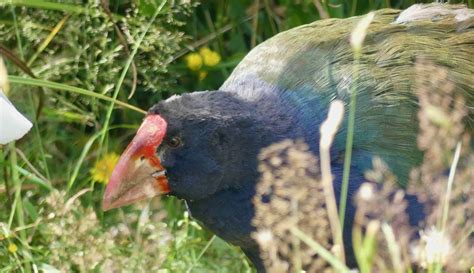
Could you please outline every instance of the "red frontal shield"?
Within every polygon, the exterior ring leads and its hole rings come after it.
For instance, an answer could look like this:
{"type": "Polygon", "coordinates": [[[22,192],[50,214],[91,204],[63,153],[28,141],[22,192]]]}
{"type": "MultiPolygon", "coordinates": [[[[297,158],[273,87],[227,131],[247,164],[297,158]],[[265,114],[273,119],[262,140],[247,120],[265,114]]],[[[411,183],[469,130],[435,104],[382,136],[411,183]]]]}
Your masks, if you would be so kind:
{"type": "Polygon", "coordinates": [[[143,122],[138,130],[136,135],[121,156],[111,176],[104,195],[103,208],[105,210],[116,208],[133,203],[140,200],[169,192],[169,188],[167,179],[165,175],[165,170],[161,165],[160,160],[156,153],[157,148],[161,144],[166,133],[167,124],[165,120],[158,115],[148,115],[143,122]]]}

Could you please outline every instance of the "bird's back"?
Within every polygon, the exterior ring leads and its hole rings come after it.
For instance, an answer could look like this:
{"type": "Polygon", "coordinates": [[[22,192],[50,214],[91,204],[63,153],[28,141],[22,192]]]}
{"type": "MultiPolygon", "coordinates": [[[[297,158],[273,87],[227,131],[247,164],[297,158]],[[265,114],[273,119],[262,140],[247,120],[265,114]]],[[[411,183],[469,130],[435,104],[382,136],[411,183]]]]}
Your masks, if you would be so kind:
{"type": "MultiPolygon", "coordinates": [[[[335,99],[341,99],[348,105],[352,89],[357,91],[356,129],[354,142],[355,160],[370,164],[369,156],[377,155],[382,157],[399,176],[405,177],[408,172],[420,158],[420,154],[416,152],[417,110],[416,89],[417,72],[415,65],[417,60],[424,59],[431,61],[436,65],[447,68],[450,80],[455,83],[455,89],[464,95],[469,111],[467,125],[472,129],[474,122],[474,11],[461,6],[433,4],[429,5],[415,5],[404,11],[389,9],[376,11],[375,16],[367,31],[358,65],[355,65],[353,52],[349,40],[350,34],[361,17],[322,20],[282,32],[253,49],[241,62],[220,89],[239,92],[240,96],[250,99],[266,92],[276,92],[304,111],[304,118],[314,119],[314,126],[318,126],[327,112],[328,104],[335,99]]],[[[345,137],[345,125],[336,140],[335,147],[343,148],[345,137]]]]}

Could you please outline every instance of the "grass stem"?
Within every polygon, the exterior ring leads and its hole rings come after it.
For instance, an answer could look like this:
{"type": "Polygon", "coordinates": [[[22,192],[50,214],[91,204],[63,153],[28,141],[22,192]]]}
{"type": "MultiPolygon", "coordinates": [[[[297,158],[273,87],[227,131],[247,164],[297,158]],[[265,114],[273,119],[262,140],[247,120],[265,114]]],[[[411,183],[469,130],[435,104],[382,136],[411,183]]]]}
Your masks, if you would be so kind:
{"type": "Polygon", "coordinates": [[[253,48],[257,45],[258,27],[259,14],[260,6],[260,0],[256,0],[254,4],[254,16],[252,20],[252,27],[251,44],[251,48],[253,48]]]}
{"type": "Polygon", "coordinates": [[[342,101],[333,101],[330,106],[327,119],[322,124],[320,128],[321,135],[320,140],[320,158],[322,182],[328,216],[333,239],[336,247],[339,259],[345,262],[344,247],[341,224],[338,218],[337,205],[333,185],[333,177],[331,171],[330,148],[341,122],[343,118],[344,107],[342,101]]]}
{"type": "Polygon", "coordinates": [[[148,32],[148,31],[158,15],[161,11],[165,4],[166,4],[167,0],[163,0],[159,7],[156,10],[153,16],[136,42],[129,57],[128,58],[123,70],[117,83],[113,94],[111,103],[107,111],[106,116],[102,130],[102,134],[99,143],[100,150],[107,135],[107,131],[109,127],[110,122],[115,103],[116,103],[119,92],[128,70],[133,61],[133,59],[137,52],[140,45],[148,32]]]}
{"type": "MultiPolygon", "coordinates": [[[[34,118],[33,124],[35,136],[38,142],[39,152],[45,173],[49,180],[50,177],[48,165],[46,159],[45,153],[43,145],[43,141],[39,130],[37,117],[34,110],[35,108],[35,104],[31,92],[28,92],[27,97],[28,95],[28,101],[30,105],[30,109],[31,117],[34,118]]],[[[11,10],[13,18],[14,25],[17,42],[17,46],[19,51],[21,60],[24,61],[24,54],[20,32],[17,21],[16,16],[15,8],[11,5],[11,10]]]]}
{"type": "MultiPolygon", "coordinates": [[[[15,190],[15,196],[14,200],[15,208],[11,210],[11,214],[15,213],[18,227],[22,227],[25,226],[25,219],[24,215],[22,199],[21,194],[22,183],[19,177],[19,174],[17,168],[17,156],[14,142],[10,142],[8,145],[9,149],[9,153],[10,167],[11,175],[15,190]]],[[[30,273],[31,271],[31,266],[30,261],[32,258],[29,248],[28,239],[25,230],[20,230],[19,233],[20,237],[23,247],[23,254],[25,259],[24,268],[25,272],[30,273]]]]}
{"type": "Polygon", "coordinates": [[[109,97],[96,92],[64,84],[49,81],[45,80],[26,78],[15,76],[9,75],[8,78],[10,83],[44,87],[49,88],[55,90],[61,90],[96,98],[107,101],[113,102],[118,105],[131,110],[144,114],[147,112],[135,106],[129,104],[109,97]]]}
{"type": "Polygon", "coordinates": [[[446,232],[446,227],[448,218],[449,210],[449,206],[454,178],[456,171],[457,165],[459,161],[461,149],[461,142],[459,142],[456,146],[454,157],[450,169],[448,180],[445,197],[443,205],[443,209],[441,229],[444,235],[445,230],[446,232]]]}
{"type": "Polygon", "coordinates": [[[216,238],[216,235],[213,235],[202,250],[198,255],[196,259],[193,263],[187,270],[186,272],[189,273],[197,264],[201,258],[208,249],[212,244],[216,238]]]}
{"type": "Polygon", "coordinates": [[[387,246],[390,254],[391,262],[393,266],[394,273],[403,273],[403,267],[401,259],[401,252],[400,247],[397,242],[392,228],[389,224],[385,223],[383,223],[381,227],[383,233],[387,242],[387,246]]]}
{"type": "MultiPolygon", "coordinates": [[[[348,123],[344,161],[343,175],[341,189],[339,209],[339,217],[342,227],[344,226],[347,200],[349,180],[351,164],[352,151],[354,134],[355,122],[355,118],[357,95],[357,85],[355,81],[357,81],[359,74],[359,64],[360,54],[357,50],[354,56],[355,56],[353,77],[354,81],[352,84],[352,86],[349,109],[348,123]]],[[[343,228],[342,228],[341,232],[343,232],[343,228]]]]}
{"type": "Polygon", "coordinates": [[[331,254],[331,252],[326,249],[321,245],[296,227],[292,227],[290,230],[291,233],[299,239],[306,244],[321,257],[331,265],[337,272],[346,273],[350,272],[349,268],[345,264],[345,263],[338,260],[338,258],[331,254]]]}

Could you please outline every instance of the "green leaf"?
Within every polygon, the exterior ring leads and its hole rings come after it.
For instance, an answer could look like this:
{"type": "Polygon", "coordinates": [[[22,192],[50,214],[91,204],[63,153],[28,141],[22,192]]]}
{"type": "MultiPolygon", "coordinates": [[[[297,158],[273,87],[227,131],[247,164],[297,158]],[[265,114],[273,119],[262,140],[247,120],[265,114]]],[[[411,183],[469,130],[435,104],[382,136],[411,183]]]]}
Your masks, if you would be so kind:
{"type": "Polygon", "coordinates": [[[2,0],[0,3],[2,2],[17,6],[22,6],[43,9],[55,10],[74,13],[84,13],[88,10],[87,9],[79,5],[64,4],[62,3],[42,1],[40,0],[12,0],[6,1],[2,0]]]}
{"type": "Polygon", "coordinates": [[[147,112],[135,106],[129,104],[109,97],[98,93],[81,88],[59,83],[48,81],[46,80],[32,79],[15,76],[10,75],[8,78],[10,83],[17,84],[22,84],[26,85],[44,87],[49,88],[55,90],[61,90],[70,92],[91,97],[108,101],[113,102],[120,106],[145,114],[147,112]]]}

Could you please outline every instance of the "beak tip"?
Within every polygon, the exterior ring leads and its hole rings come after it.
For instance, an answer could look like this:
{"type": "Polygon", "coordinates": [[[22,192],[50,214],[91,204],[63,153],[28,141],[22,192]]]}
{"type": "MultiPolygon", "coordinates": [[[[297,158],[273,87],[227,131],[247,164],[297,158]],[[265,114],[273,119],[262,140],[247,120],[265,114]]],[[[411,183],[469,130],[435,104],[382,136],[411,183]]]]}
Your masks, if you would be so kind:
{"type": "Polygon", "coordinates": [[[111,209],[112,209],[112,207],[110,201],[108,199],[104,199],[102,205],[102,207],[103,211],[107,211],[111,209]]]}
{"type": "Polygon", "coordinates": [[[102,207],[103,211],[108,211],[114,208],[116,208],[115,207],[112,201],[112,198],[109,185],[108,185],[106,189],[105,193],[103,197],[102,207]]]}

